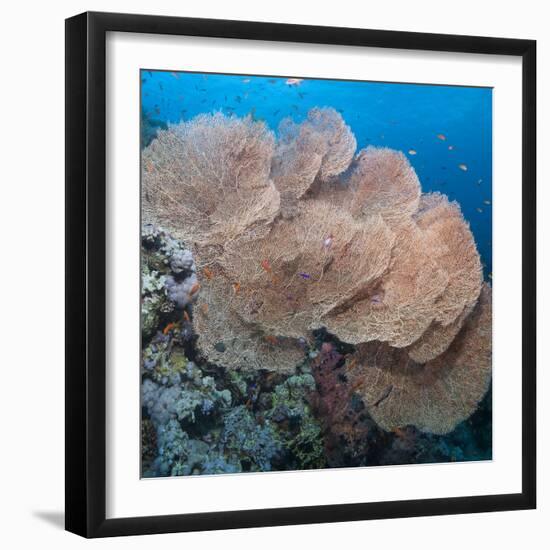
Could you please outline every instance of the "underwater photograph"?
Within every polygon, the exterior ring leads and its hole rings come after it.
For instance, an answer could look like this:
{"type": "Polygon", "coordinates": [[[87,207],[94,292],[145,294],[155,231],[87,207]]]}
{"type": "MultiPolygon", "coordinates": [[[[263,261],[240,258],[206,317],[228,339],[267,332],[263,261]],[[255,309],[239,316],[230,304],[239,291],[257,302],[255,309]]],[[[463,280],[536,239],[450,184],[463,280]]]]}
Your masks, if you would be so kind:
{"type": "Polygon", "coordinates": [[[295,75],[271,76],[220,74],[143,69],[140,74],[141,267],[141,475],[145,478],[492,460],[492,88],[303,78],[295,75]]]}

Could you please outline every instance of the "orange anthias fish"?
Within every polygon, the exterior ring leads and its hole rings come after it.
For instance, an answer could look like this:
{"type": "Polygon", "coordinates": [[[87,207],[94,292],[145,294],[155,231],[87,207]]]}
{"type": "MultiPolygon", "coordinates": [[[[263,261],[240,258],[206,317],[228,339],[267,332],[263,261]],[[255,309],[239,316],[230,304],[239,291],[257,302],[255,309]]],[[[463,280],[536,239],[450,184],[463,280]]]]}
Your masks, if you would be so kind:
{"type": "Polygon", "coordinates": [[[348,371],[350,371],[354,369],[358,364],[358,362],[356,358],[353,358],[348,365],[346,365],[348,371]]]}
{"type": "Polygon", "coordinates": [[[272,345],[276,345],[278,344],[278,340],[275,336],[269,335],[268,335],[264,337],[265,341],[271,344],[272,345]]]}
{"type": "Polygon", "coordinates": [[[190,322],[190,317],[187,311],[184,311],[183,314],[183,318],[186,322],[190,322]]]}
{"type": "Polygon", "coordinates": [[[392,429],[392,431],[396,436],[400,438],[404,438],[407,436],[407,432],[401,428],[397,427],[396,427],[392,429]]]}
{"type": "Polygon", "coordinates": [[[286,84],[290,86],[300,86],[303,81],[303,79],[297,78],[289,78],[286,80],[286,84]]]}
{"type": "Polygon", "coordinates": [[[189,292],[189,295],[192,296],[197,292],[198,292],[200,288],[200,284],[198,282],[194,284],[189,292]]]}
{"type": "Polygon", "coordinates": [[[213,278],[214,274],[208,267],[205,267],[203,270],[203,272],[207,279],[210,280],[213,278]]]}
{"type": "Polygon", "coordinates": [[[440,133],[441,134],[437,134],[437,138],[443,141],[447,140],[446,139],[446,136],[440,133]]]}
{"type": "Polygon", "coordinates": [[[262,270],[263,268],[265,272],[271,273],[272,269],[270,264],[268,260],[267,259],[263,259],[261,263],[262,270]]]}
{"type": "Polygon", "coordinates": [[[204,303],[203,305],[202,303],[201,309],[204,315],[207,316],[208,312],[208,304],[204,303]]]}
{"type": "Polygon", "coordinates": [[[176,327],[176,323],[172,322],[171,321],[163,330],[163,334],[166,335],[173,329],[176,327]]]}
{"type": "Polygon", "coordinates": [[[234,294],[238,294],[240,290],[240,283],[236,282],[237,283],[233,283],[233,288],[234,294]]]}
{"type": "Polygon", "coordinates": [[[467,165],[462,163],[458,165],[458,168],[463,171],[467,171],[468,169],[467,165]]]}

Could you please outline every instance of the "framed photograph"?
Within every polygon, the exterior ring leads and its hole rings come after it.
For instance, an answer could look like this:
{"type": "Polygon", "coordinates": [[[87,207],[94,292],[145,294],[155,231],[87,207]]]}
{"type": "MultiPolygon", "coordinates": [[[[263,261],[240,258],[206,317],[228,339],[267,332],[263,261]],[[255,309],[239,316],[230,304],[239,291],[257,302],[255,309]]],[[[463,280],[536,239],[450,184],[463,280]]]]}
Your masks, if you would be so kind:
{"type": "Polygon", "coordinates": [[[66,20],[66,529],[83,536],[94,537],[526,509],[535,508],[535,136],[536,42],[525,40],[87,12],[66,20]]]}

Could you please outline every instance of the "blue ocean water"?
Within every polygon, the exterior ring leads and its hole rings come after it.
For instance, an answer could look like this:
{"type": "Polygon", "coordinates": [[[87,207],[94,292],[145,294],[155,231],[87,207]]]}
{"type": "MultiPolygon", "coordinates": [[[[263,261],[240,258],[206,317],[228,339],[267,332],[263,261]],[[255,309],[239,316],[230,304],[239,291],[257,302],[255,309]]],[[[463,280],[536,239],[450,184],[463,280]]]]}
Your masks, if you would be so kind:
{"type": "MultiPolygon", "coordinates": [[[[275,132],[281,119],[290,116],[297,121],[303,120],[310,108],[329,106],[339,111],[356,136],[359,149],[369,145],[390,147],[404,152],[417,172],[424,192],[439,191],[458,202],[471,227],[483,263],[485,280],[492,278],[492,89],[454,86],[306,79],[293,85],[287,84],[287,77],[211,74],[141,70],[142,130],[191,119],[198,114],[218,111],[239,116],[249,115],[262,120],[275,132]]],[[[148,141],[155,135],[150,131],[144,136],[142,131],[142,140],[148,141]]]]}

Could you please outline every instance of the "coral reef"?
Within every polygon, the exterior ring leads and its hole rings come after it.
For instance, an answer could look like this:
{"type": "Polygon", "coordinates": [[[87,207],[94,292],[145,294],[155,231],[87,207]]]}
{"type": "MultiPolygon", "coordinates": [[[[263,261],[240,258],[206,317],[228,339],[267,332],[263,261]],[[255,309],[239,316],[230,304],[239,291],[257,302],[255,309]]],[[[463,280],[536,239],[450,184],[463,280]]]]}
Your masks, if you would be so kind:
{"type": "Polygon", "coordinates": [[[343,464],[360,466],[367,456],[372,460],[379,442],[384,436],[370,416],[365,411],[365,407],[362,401],[355,395],[354,390],[345,373],[345,356],[339,352],[335,344],[330,342],[323,342],[319,353],[312,363],[312,371],[316,384],[316,390],[310,394],[311,403],[316,415],[321,421],[324,445],[324,452],[328,466],[337,467],[343,464]]]}
{"type": "MultiPolygon", "coordinates": [[[[416,173],[402,153],[384,148],[367,147],[355,155],[356,139],[340,115],[331,108],[314,108],[301,124],[285,118],[276,136],[260,121],[214,113],[162,129],[142,154],[143,208],[145,222],[160,224],[189,248],[174,244],[175,240],[148,224],[142,243],[151,250],[143,275],[142,332],[155,348],[145,349],[147,411],[154,423],[165,425],[168,417],[183,422],[186,418],[163,407],[166,391],[178,404],[183,397],[165,382],[185,375],[173,364],[175,355],[168,342],[188,342],[196,331],[199,359],[232,370],[254,373],[265,369],[289,377],[307,363],[316,330],[325,329],[340,342],[358,347],[345,363],[352,384],[338,397],[347,403],[358,393],[375,424],[387,431],[411,425],[426,433],[447,434],[472,413],[487,391],[490,378],[490,288],[483,286],[481,263],[472,234],[458,206],[439,193],[422,194],[416,173]],[[165,322],[162,337],[154,336],[155,327],[165,322]]],[[[300,439],[278,446],[271,431],[272,419],[264,414],[266,425],[252,430],[250,411],[246,407],[234,415],[255,443],[248,447],[249,469],[269,467],[292,448],[294,462],[305,463],[297,450],[319,435],[300,433],[300,439]]],[[[332,419],[346,414],[328,405],[340,393],[332,388],[314,408],[332,419]]],[[[226,451],[235,446],[231,437],[220,435],[219,450],[232,464],[244,460],[226,451]]],[[[215,391],[208,387],[216,411],[229,422],[215,391]]],[[[196,411],[202,390],[189,401],[196,411]]],[[[317,377],[317,384],[327,384],[327,379],[317,377]]]]}
{"type": "MultiPolygon", "coordinates": [[[[288,468],[293,469],[317,468],[324,465],[320,427],[311,410],[308,397],[315,385],[312,376],[306,373],[292,375],[287,378],[273,377],[268,371],[256,369],[247,373],[236,369],[223,369],[211,364],[192,360],[196,355],[192,326],[197,313],[192,310],[197,293],[183,302],[171,294],[171,279],[187,285],[197,277],[193,257],[185,246],[159,227],[147,224],[142,227],[142,362],[141,366],[142,442],[142,472],[145,477],[156,476],[230,473],[288,468]]],[[[227,328],[222,331],[227,345],[221,340],[214,345],[221,357],[232,352],[231,342],[227,338],[227,328]]],[[[307,350],[300,345],[298,359],[304,360],[307,350]]],[[[254,356],[263,358],[267,353],[262,349],[254,356]]],[[[264,340],[264,346],[279,350],[264,340]]],[[[194,304],[199,311],[201,304],[194,304]]]]}

